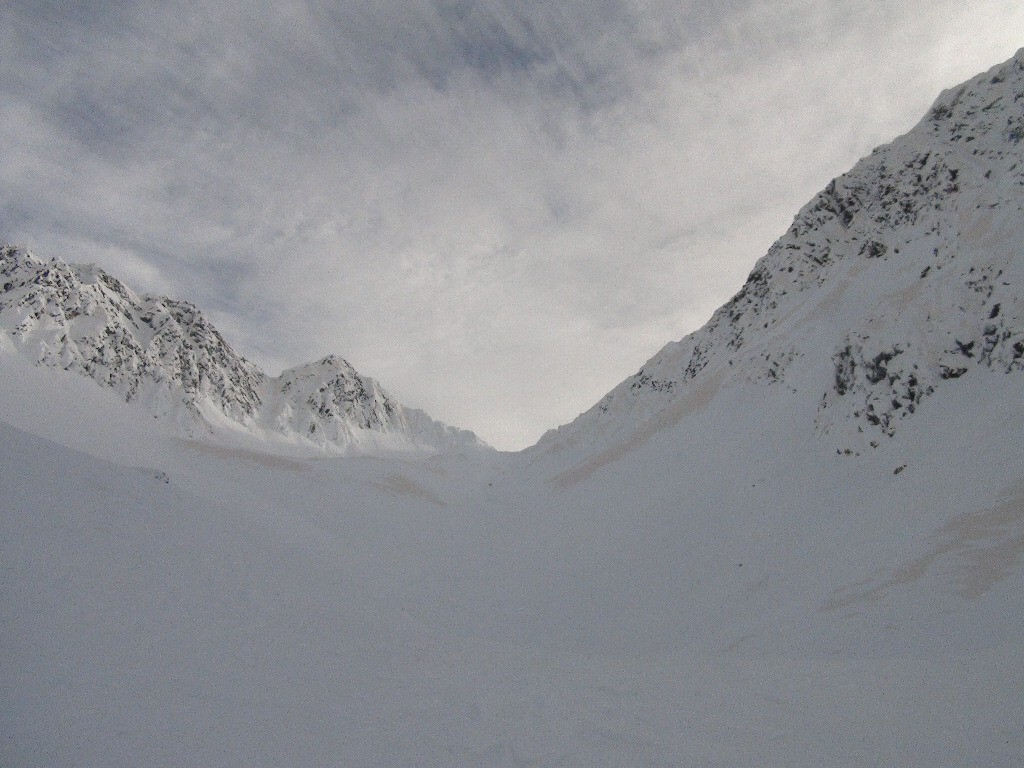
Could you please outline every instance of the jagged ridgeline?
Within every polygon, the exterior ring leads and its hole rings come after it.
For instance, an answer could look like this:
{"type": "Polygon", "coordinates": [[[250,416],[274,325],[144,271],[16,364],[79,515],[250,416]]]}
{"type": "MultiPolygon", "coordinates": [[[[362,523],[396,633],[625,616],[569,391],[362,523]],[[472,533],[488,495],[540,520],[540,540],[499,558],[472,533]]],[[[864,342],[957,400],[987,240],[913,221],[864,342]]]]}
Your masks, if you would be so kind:
{"type": "Polygon", "coordinates": [[[83,374],[161,418],[173,421],[190,434],[225,428],[313,443],[329,448],[451,448],[483,446],[473,434],[441,424],[420,411],[403,407],[373,379],[359,374],[343,358],[332,356],[285,371],[278,377],[269,377],[256,365],[235,353],[214,326],[191,304],[163,297],[138,294],[98,267],[41,260],[23,248],[6,246],[0,249],[0,328],[14,347],[38,364],[83,374]]]}
{"type": "MultiPolygon", "coordinates": [[[[1021,302],[1024,262],[1024,49],[1013,59],[942,94],[922,121],[907,134],[878,149],[815,196],[755,267],[743,288],[698,331],[667,346],[573,423],[546,434],[539,446],[584,445],[593,451],[669,423],[685,410],[681,401],[704,402],[720,393],[776,386],[798,396],[800,413],[843,454],[863,451],[890,437],[938,391],[977,375],[1014,373],[1024,369],[1024,326],[1021,302]]],[[[236,353],[192,305],[164,298],[138,295],[96,267],[41,261],[20,248],[0,250],[0,324],[15,345],[36,362],[83,373],[156,413],[189,424],[227,424],[330,446],[370,445],[378,438],[435,447],[480,444],[475,436],[434,422],[421,412],[403,408],[374,381],[355,372],[343,359],[330,357],[271,378],[236,353]]]]}
{"type": "Polygon", "coordinates": [[[916,128],[860,161],[852,170],[832,181],[798,213],[789,229],[757,264],[743,288],[698,331],[666,347],[574,423],[546,435],[541,444],[592,443],[626,438],[640,427],[666,421],[681,400],[704,388],[706,394],[759,386],[788,388],[792,394],[805,395],[800,412],[812,414],[817,431],[833,436],[833,448],[845,453],[876,447],[938,391],[959,378],[1024,371],[1024,324],[1021,307],[1024,277],[1024,49],[1015,58],[942,94],[916,128]]]}

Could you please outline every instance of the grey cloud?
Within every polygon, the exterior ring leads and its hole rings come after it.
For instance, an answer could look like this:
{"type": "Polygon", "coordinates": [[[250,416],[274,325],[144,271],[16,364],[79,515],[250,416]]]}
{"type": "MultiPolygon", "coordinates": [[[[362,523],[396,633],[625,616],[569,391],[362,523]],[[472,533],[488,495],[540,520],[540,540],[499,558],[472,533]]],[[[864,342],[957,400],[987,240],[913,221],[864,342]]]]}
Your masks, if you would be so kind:
{"type": "Polygon", "coordinates": [[[10,62],[19,64],[7,74],[26,89],[40,86],[51,107],[67,109],[67,129],[95,129],[93,138],[132,135],[170,118],[209,113],[220,119],[235,117],[259,126],[276,126],[294,117],[307,124],[333,120],[358,107],[365,91],[387,92],[419,79],[442,91],[453,77],[467,70],[496,85],[529,79],[541,88],[575,97],[582,103],[603,100],[621,75],[622,66],[655,46],[642,31],[644,13],[616,2],[581,2],[546,5],[523,2],[421,2],[393,4],[313,2],[213,3],[10,3],[3,12],[10,62]]]}
{"type": "MultiPolygon", "coordinates": [[[[996,61],[1001,41],[963,36],[981,12],[955,3],[753,2],[565,2],[414,0],[402,3],[75,3],[0,3],[0,235],[73,259],[96,260],[148,288],[190,299],[209,312],[240,350],[273,368],[338,351],[405,401],[505,445],[522,445],[590,404],[664,343],[695,327],[742,282],[745,273],[810,193],[923,111],[935,90],[996,61]]],[[[1020,19],[1012,3],[985,0],[984,11],[1020,19]]]]}

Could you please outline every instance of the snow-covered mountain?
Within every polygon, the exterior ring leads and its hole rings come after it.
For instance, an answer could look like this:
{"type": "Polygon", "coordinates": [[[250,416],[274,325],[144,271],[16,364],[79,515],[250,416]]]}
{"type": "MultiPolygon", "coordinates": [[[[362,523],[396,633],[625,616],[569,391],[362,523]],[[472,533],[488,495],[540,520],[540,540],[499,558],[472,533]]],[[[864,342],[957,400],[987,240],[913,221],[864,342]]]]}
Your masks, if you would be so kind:
{"type": "MultiPolygon", "coordinates": [[[[191,307],[136,296],[90,267],[12,268],[25,254],[6,251],[1,343],[29,351],[4,357],[0,384],[0,765],[404,766],[1020,766],[1024,761],[1024,381],[1021,348],[1024,50],[1012,60],[944,95],[918,128],[858,164],[807,205],[736,296],[703,329],[666,349],[588,412],[521,454],[475,451],[374,457],[295,455],[166,435],[127,396],[169,409],[184,395],[203,418],[333,441],[370,433],[398,418],[377,386],[334,357],[268,378],[231,352],[191,307]]],[[[404,411],[403,436],[419,424],[404,411]]]]}
{"type": "Polygon", "coordinates": [[[335,356],[285,371],[277,378],[267,376],[258,366],[235,353],[214,326],[192,304],[159,296],[139,295],[97,266],[41,260],[23,248],[0,246],[0,342],[23,353],[38,364],[83,374],[192,434],[250,433],[257,437],[313,444],[334,450],[478,448],[486,447],[472,433],[443,425],[417,410],[403,407],[374,380],[357,373],[345,360],[335,356]]]}
{"type": "Polygon", "coordinates": [[[789,229],[757,264],[742,289],[699,330],[665,348],[573,423],[545,434],[537,449],[579,448],[586,453],[604,450],[662,428],[717,394],[752,387],[785,388],[813,399],[814,429],[831,436],[830,446],[845,454],[877,448],[954,379],[1022,374],[1024,361],[1024,49],[1011,60],[941,95],[917,127],[859,162],[852,170],[834,180],[798,213],[789,229]]]}

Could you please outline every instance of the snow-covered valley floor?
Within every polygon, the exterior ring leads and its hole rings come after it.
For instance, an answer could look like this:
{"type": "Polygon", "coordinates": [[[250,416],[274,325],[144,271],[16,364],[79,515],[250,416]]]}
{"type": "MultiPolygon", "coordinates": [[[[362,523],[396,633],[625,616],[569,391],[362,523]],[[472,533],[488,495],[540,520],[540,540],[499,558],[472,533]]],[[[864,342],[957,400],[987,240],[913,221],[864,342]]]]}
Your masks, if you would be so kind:
{"type": "Polygon", "coordinates": [[[5,356],[0,372],[0,498],[4,502],[0,542],[0,764],[7,766],[849,766],[1020,765],[1024,751],[1024,669],[1021,664],[1024,515],[1024,434],[1016,414],[1021,378],[994,374],[933,398],[915,421],[877,451],[842,457],[813,442],[782,439],[808,432],[793,417],[801,404],[742,387],[715,398],[596,467],[571,449],[403,458],[288,456],[174,438],[91,382],[5,356]],[[706,432],[728,412],[743,431],[706,432]],[[1004,395],[1013,380],[1017,397],[984,397],[985,386],[1004,395]]]}

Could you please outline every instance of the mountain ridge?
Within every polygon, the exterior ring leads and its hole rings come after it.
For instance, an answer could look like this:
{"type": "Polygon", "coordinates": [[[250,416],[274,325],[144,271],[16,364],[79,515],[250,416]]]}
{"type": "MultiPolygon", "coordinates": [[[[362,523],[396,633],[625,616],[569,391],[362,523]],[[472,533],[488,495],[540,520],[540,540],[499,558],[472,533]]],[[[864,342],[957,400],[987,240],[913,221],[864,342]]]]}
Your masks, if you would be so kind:
{"type": "Polygon", "coordinates": [[[1024,370],[1024,325],[1019,286],[1024,282],[1019,188],[1024,184],[1024,52],[1022,48],[1012,59],[942,93],[922,120],[909,132],[876,150],[831,182],[799,211],[790,227],[757,263],[743,286],[701,329],[669,344],[576,420],[546,433],[531,451],[568,450],[605,451],[652,431],[699,388],[740,387],[750,384],[816,390],[815,430],[832,435],[834,450],[849,454],[873,448],[896,431],[945,382],[982,369],[1009,372],[1024,370]],[[791,375],[799,367],[809,378],[791,375]]]}
{"type": "Polygon", "coordinates": [[[260,437],[314,445],[327,450],[362,451],[417,449],[487,449],[473,433],[444,425],[418,410],[403,407],[373,379],[360,374],[337,354],[292,368],[273,378],[234,351],[219,332],[190,302],[137,293],[98,266],[41,260],[24,247],[3,245],[0,249],[0,325],[9,344],[37,364],[76,372],[92,379],[187,434],[226,437],[247,433],[260,437]]]}
{"type": "MultiPolygon", "coordinates": [[[[948,381],[984,368],[1009,372],[1024,369],[1024,320],[1018,290],[1022,267],[1015,248],[1021,204],[1015,192],[1024,182],[1024,52],[1022,48],[1012,59],[942,93],[916,127],[868,155],[814,196],[755,266],[744,285],[702,328],[668,345],[574,421],[548,431],[528,453],[577,446],[592,454],[640,437],[722,388],[752,385],[816,388],[815,430],[832,435],[836,452],[853,453],[877,447],[948,381]],[[803,381],[792,369],[807,369],[803,381]]],[[[23,290],[14,303],[36,302],[28,317],[0,298],[0,317],[21,348],[42,363],[77,370],[120,391],[126,400],[149,399],[149,409],[175,420],[227,424],[329,446],[356,446],[368,435],[413,435],[412,443],[451,446],[480,440],[438,424],[421,412],[403,408],[375,382],[334,356],[287,370],[275,380],[237,354],[193,305],[167,298],[136,295],[101,269],[55,262],[30,297],[23,290]],[[114,319],[103,331],[105,340],[87,335],[69,340],[61,327],[101,310],[114,319]],[[61,312],[44,317],[56,292],[61,312]],[[183,403],[172,402],[176,386],[184,393],[183,403]],[[302,389],[300,409],[289,395],[302,389]]],[[[3,295],[26,287],[10,280],[27,259],[42,267],[26,250],[4,246],[3,295]]]]}

